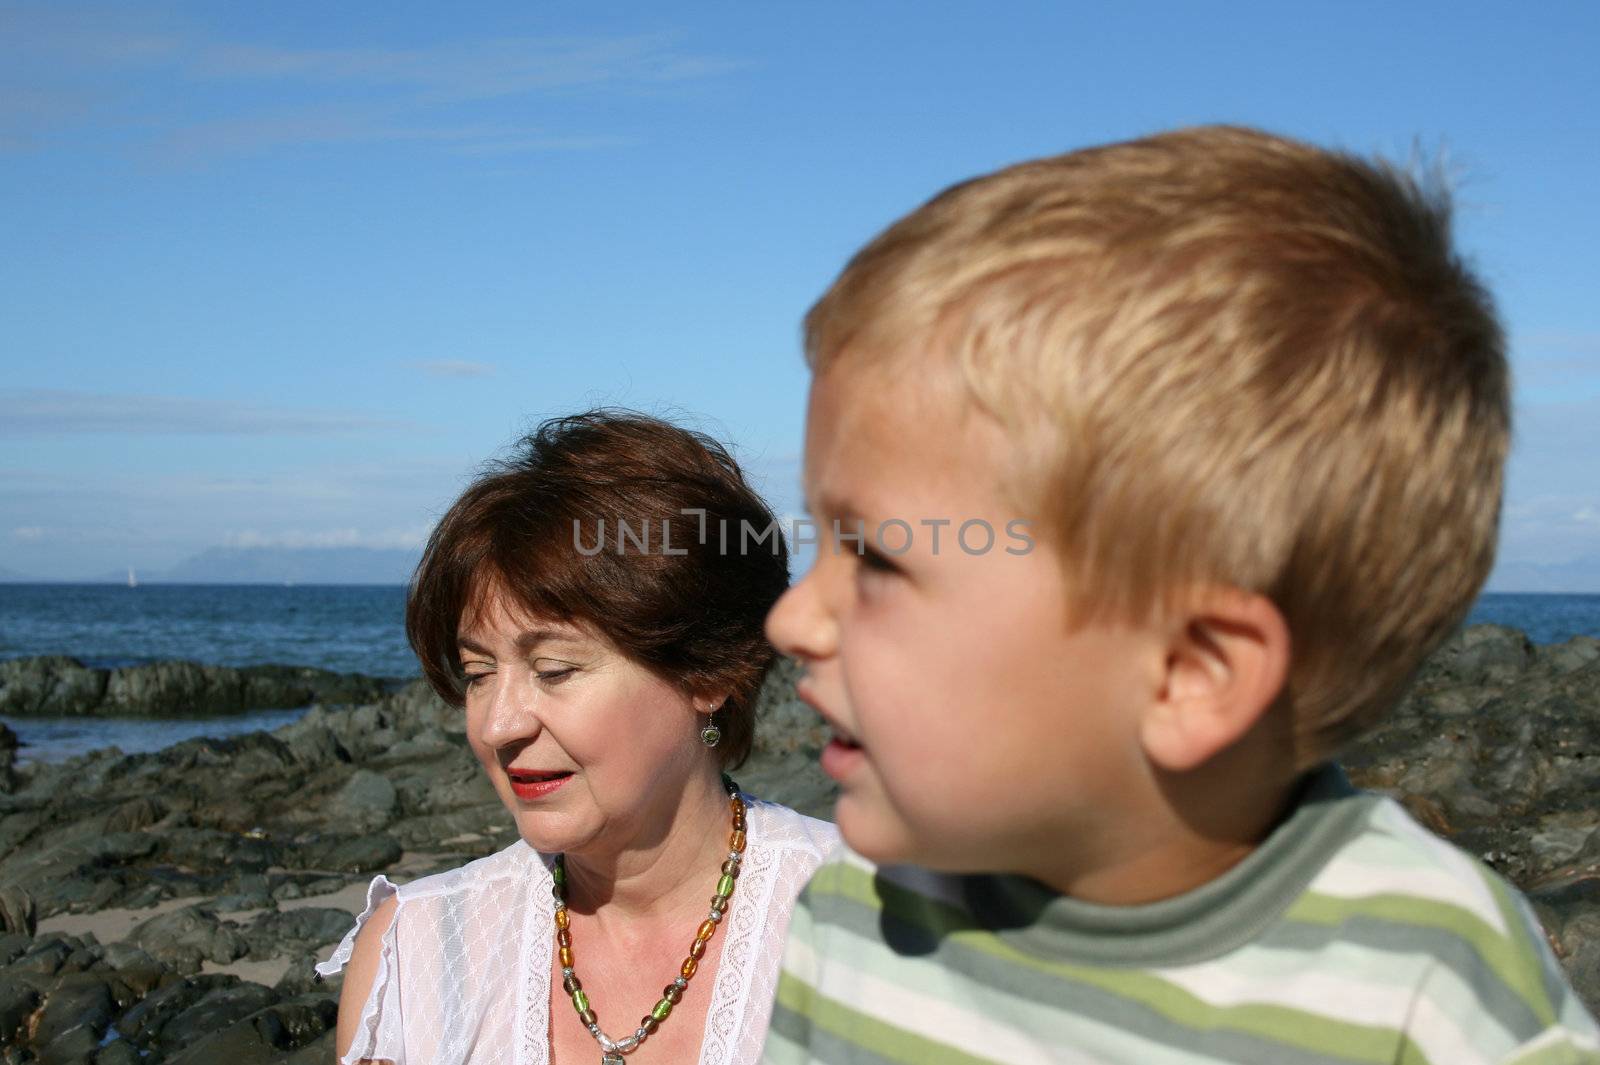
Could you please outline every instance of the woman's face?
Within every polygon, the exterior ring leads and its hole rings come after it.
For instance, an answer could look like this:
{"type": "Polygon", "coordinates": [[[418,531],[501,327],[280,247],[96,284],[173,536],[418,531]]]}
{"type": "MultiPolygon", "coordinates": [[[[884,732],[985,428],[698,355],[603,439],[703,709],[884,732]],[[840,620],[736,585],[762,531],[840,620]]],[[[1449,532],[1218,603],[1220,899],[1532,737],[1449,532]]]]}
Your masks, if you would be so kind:
{"type": "Polygon", "coordinates": [[[678,808],[691,775],[704,772],[711,753],[698,741],[701,718],[690,695],[625,656],[610,641],[589,630],[528,615],[495,589],[486,598],[483,610],[464,616],[457,636],[465,680],[468,742],[517,824],[521,837],[538,851],[602,856],[619,853],[651,835],[678,808]]]}

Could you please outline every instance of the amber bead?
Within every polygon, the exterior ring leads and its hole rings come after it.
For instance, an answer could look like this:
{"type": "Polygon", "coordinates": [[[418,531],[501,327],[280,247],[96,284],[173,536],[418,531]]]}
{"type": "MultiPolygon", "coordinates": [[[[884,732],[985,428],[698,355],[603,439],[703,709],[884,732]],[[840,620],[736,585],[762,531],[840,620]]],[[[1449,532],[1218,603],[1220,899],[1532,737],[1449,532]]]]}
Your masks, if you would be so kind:
{"type": "Polygon", "coordinates": [[[573,953],[570,947],[561,947],[559,950],[559,960],[562,967],[572,967],[574,963],[573,953]]]}
{"type": "Polygon", "coordinates": [[[724,894],[714,895],[711,901],[711,909],[716,912],[721,913],[725,913],[729,903],[729,897],[724,894]]]}
{"type": "Polygon", "coordinates": [[[735,796],[730,799],[730,808],[733,814],[738,815],[742,815],[744,810],[744,805],[741,799],[735,796]]]}
{"type": "Polygon", "coordinates": [[[733,832],[730,842],[730,849],[734,851],[742,853],[746,847],[747,838],[744,830],[740,829],[733,832]]]}
{"type": "Polygon", "coordinates": [[[592,1008],[582,1010],[579,1014],[580,1020],[585,1026],[597,1023],[597,1016],[595,1012],[592,1008]]]}
{"type": "Polygon", "coordinates": [[[724,860],[721,870],[725,875],[736,878],[738,877],[741,863],[732,859],[724,860]]]}
{"type": "Polygon", "coordinates": [[[707,944],[706,940],[697,938],[691,944],[689,951],[690,958],[697,961],[703,957],[706,950],[707,944]]]}
{"type": "Polygon", "coordinates": [[[706,919],[699,927],[696,934],[696,938],[702,940],[709,940],[715,933],[717,927],[716,922],[706,919]]]}
{"type": "Polygon", "coordinates": [[[652,1015],[647,1015],[642,1018],[639,1026],[645,1030],[647,1035],[654,1034],[658,1029],[661,1023],[652,1015]]]}
{"type": "Polygon", "coordinates": [[[675,984],[671,984],[666,987],[663,992],[663,999],[669,1003],[674,1005],[681,1001],[683,990],[675,984]]]}
{"type": "Polygon", "coordinates": [[[558,930],[557,939],[558,945],[562,947],[571,947],[571,935],[568,929],[563,928],[558,930]]]}
{"type": "Polygon", "coordinates": [[[555,916],[555,922],[558,929],[565,930],[569,928],[570,918],[567,909],[561,908],[556,911],[555,916]]]}
{"type": "Polygon", "coordinates": [[[684,979],[692,979],[697,971],[698,964],[695,958],[690,957],[686,959],[680,969],[680,972],[684,979]]]}

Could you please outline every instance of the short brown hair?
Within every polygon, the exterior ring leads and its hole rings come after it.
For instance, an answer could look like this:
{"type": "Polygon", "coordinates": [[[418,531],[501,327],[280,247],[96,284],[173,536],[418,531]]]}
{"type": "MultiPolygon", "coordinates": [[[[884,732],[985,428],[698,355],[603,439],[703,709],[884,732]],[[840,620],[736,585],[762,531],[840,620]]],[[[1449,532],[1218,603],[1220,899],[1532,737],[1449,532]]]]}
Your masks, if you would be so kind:
{"type": "Polygon", "coordinates": [[[716,751],[727,768],[747,758],[753,739],[756,695],[775,654],[763,632],[765,615],[789,584],[787,550],[772,514],[725,447],[708,436],[641,413],[607,408],[546,421],[517,445],[511,457],[492,463],[447,512],[430,537],[409,591],[406,615],[407,635],[432,688],[451,705],[463,705],[464,691],[457,639],[464,612],[481,607],[486,590],[497,585],[528,613],[585,626],[605,636],[627,656],[693,694],[729,693],[716,719],[724,737],[716,751]],[[768,541],[750,550],[722,551],[717,533],[720,521],[773,531],[768,541]]]}
{"type": "Polygon", "coordinates": [[[1247,128],[1205,126],[1024,163],[950,188],[887,229],[858,253],[805,318],[807,362],[820,374],[835,364],[896,366],[930,351],[955,373],[972,403],[1004,424],[1019,450],[1006,489],[1061,554],[1074,590],[1070,614],[1140,616],[1174,607],[1185,589],[1221,582],[1269,596],[1287,619],[1295,646],[1283,703],[1292,717],[1298,763],[1319,760],[1380,716],[1426,654],[1462,621],[1494,558],[1510,417],[1504,336],[1488,293],[1452,248],[1449,199],[1441,181],[1247,128]]]}

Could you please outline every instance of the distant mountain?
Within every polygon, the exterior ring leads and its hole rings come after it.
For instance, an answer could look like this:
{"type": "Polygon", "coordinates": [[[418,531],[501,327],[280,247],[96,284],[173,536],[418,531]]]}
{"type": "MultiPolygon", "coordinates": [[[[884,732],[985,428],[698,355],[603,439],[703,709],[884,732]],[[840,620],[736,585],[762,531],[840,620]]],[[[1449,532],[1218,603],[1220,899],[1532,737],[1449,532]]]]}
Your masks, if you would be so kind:
{"type": "Polygon", "coordinates": [[[1503,563],[1497,566],[1486,589],[1491,592],[1507,592],[1585,594],[1600,594],[1600,556],[1591,555],[1561,563],[1503,563]]]}
{"type": "Polygon", "coordinates": [[[212,547],[159,574],[139,575],[141,583],[407,584],[419,557],[417,551],[352,547],[310,548],[253,547],[246,548],[212,547]]]}

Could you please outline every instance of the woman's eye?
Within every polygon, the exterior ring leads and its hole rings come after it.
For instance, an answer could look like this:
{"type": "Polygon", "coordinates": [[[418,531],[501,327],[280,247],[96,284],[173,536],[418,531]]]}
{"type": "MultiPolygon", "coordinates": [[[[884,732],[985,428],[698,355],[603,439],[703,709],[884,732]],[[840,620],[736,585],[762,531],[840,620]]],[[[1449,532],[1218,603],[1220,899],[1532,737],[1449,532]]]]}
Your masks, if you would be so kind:
{"type": "Polygon", "coordinates": [[[493,673],[488,671],[482,671],[484,672],[468,673],[463,674],[463,681],[465,686],[470,689],[478,685],[483,679],[493,676],[493,673]]]}
{"type": "Polygon", "coordinates": [[[541,681],[549,683],[559,683],[576,671],[576,667],[566,666],[564,667],[540,670],[535,673],[541,681]]]}

